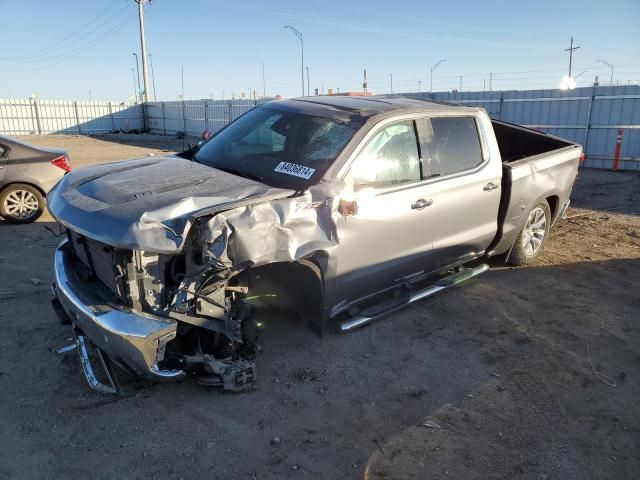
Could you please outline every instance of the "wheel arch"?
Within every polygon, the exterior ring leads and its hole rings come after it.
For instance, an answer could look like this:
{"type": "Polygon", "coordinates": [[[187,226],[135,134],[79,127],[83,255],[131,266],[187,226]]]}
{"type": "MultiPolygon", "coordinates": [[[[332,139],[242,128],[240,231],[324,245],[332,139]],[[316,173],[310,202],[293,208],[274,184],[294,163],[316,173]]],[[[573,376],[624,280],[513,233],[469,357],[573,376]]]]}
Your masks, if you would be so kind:
{"type": "Polygon", "coordinates": [[[259,308],[273,308],[297,314],[310,328],[320,335],[324,332],[325,324],[324,314],[325,308],[327,267],[328,253],[319,251],[292,262],[277,262],[249,268],[247,272],[249,285],[248,297],[253,305],[259,308]]]}
{"type": "Polygon", "coordinates": [[[40,192],[42,196],[46,199],[47,195],[41,186],[33,182],[27,181],[13,180],[0,187],[0,194],[1,196],[4,192],[6,190],[12,186],[19,185],[27,185],[36,189],[40,192]]]}

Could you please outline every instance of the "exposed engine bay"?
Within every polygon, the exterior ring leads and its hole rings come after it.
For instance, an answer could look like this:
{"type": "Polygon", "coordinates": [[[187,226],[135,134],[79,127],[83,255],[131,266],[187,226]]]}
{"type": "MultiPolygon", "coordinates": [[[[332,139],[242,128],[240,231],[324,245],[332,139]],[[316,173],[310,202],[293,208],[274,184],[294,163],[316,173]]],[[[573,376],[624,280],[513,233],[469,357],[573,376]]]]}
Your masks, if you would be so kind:
{"type": "Polygon", "coordinates": [[[179,322],[176,338],[164,345],[158,367],[165,370],[180,369],[194,376],[199,382],[209,386],[220,386],[229,390],[239,390],[249,386],[255,377],[254,356],[259,325],[250,318],[251,306],[247,298],[249,276],[238,268],[226,268],[212,269],[210,261],[205,257],[202,239],[196,229],[180,255],[170,255],[115,248],[67,230],[67,234],[74,256],[74,267],[79,278],[89,283],[104,296],[105,301],[123,304],[135,311],[173,318],[179,322]]]}

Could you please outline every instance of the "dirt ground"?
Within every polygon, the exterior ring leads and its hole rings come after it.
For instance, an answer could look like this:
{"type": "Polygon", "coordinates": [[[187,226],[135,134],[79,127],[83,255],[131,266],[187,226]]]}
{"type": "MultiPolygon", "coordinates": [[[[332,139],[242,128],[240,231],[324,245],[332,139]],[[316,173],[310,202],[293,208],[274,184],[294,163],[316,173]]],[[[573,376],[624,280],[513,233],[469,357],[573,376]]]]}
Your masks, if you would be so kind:
{"type": "MultiPolygon", "coordinates": [[[[258,362],[259,380],[253,391],[235,395],[201,387],[191,382],[164,385],[132,384],[123,398],[98,395],[86,387],[76,355],[58,356],[52,351],[69,337],[68,327],[60,325],[49,305],[53,251],[58,241],[48,229],[55,226],[48,215],[33,225],[15,226],[0,222],[0,326],[0,479],[96,478],[241,479],[287,478],[314,479],[356,478],[379,479],[639,479],[640,470],[640,175],[588,170],[580,172],[568,218],[555,226],[542,259],[528,268],[493,267],[488,273],[354,332],[320,338],[291,319],[268,317],[258,362]]],[[[27,137],[33,143],[66,147],[75,166],[180,149],[182,140],[149,136],[94,137],[27,137]]]]}

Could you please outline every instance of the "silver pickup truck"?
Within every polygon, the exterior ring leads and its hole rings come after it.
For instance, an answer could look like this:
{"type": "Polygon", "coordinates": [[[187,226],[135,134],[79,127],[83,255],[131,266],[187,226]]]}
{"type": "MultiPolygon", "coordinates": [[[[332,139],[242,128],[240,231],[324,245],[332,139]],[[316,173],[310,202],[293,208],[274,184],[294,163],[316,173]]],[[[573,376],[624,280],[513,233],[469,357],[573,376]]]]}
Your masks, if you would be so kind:
{"type": "Polygon", "coordinates": [[[521,266],[540,256],[553,224],[566,210],[582,150],[580,145],[542,133],[491,119],[483,109],[396,97],[352,97],[330,96],[271,101],[243,115],[202,144],[176,156],[142,158],[78,169],[64,177],[49,194],[48,206],[55,219],[66,228],[66,239],[55,252],[54,306],[63,321],[72,324],[76,341],[65,350],[77,349],[90,386],[104,392],[117,392],[112,362],[144,378],[160,381],[192,376],[204,384],[237,391],[251,384],[256,376],[254,353],[262,308],[275,307],[293,312],[318,332],[347,331],[486,271],[489,256],[521,266]]]}

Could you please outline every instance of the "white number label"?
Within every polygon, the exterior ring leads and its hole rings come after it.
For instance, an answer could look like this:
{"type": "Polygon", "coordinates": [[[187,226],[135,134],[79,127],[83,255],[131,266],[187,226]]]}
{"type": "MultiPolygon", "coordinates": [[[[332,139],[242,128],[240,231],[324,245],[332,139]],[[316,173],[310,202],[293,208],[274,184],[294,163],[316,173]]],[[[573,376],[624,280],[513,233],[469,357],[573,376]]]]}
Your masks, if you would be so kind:
{"type": "Polygon", "coordinates": [[[281,173],[283,173],[302,178],[307,179],[311,178],[315,171],[315,169],[306,166],[285,162],[281,162],[275,167],[274,171],[281,173]]]}

